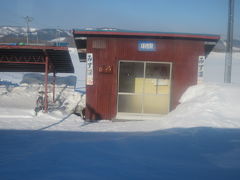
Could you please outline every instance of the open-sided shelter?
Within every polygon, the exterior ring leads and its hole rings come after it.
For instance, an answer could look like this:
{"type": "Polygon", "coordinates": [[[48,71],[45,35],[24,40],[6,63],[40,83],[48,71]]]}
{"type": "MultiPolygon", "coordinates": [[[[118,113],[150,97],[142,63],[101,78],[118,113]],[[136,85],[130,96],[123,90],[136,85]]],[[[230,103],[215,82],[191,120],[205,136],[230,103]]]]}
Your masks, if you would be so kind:
{"type": "MultiPolygon", "coordinates": [[[[24,46],[14,45],[0,45],[0,72],[40,72],[45,73],[45,97],[44,108],[47,112],[48,104],[48,75],[51,71],[53,74],[55,79],[55,74],[58,73],[73,73],[74,70],[70,55],[67,47],[45,46],[32,46],[28,45],[24,46]]],[[[53,98],[55,94],[55,80],[53,86],[54,86],[53,91],[53,98]]]]}

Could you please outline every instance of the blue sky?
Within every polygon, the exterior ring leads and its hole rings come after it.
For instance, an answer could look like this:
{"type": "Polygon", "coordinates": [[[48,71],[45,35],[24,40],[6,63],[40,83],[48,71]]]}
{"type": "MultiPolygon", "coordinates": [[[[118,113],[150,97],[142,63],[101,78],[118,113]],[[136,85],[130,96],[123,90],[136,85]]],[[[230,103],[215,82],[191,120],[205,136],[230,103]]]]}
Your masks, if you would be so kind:
{"type": "MultiPolygon", "coordinates": [[[[123,29],[149,31],[178,32],[209,33],[225,35],[227,27],[228,0],[66,0],[1,0],[0,13],[0,25],[25,25],[24,22],[23,17],[28,15],[34,18],[34,21],[30,24],[32,27],[43,28],[52,28],[59,27],[65,29],[95,27],[113,27],[123,29]]],[[[238,16],[236,20],[236,26],[240,26],[239,20],[239,0],[236,0],[236,16],[238,16]]]]}

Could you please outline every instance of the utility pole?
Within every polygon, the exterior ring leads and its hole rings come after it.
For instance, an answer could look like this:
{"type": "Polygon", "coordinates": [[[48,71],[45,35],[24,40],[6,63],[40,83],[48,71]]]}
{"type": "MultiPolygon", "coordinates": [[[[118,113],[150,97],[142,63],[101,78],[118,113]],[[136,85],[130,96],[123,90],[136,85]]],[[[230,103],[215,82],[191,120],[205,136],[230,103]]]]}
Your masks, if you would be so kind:
{"type": "Polygon", "coordinates": [[[37,30],[36,33],[37,45],[39,43],[38,34],[37,30]]]}
{"type": "Polygon", "coordinates": [[[61,34],[60,29],[57,25],[56,34],[56,46],[59,46],[60,42],[60,32],[61,34]]]}
{"type": "Polygon", "coordinates": [[[33,18],[28,16],[24,17],[25,22],[26,20],[27,30],[27,37],[26,35],[27,39],[27,46],[29,43],[29,31],[30,33],[29,28],[29,22],[32,22],[33,20],[33,18]]]}
{"type": "Polygon", "coordinates": [[[228,19],[228,24],[227,41],[226,49],[225,64],[224,81],[226,83],[231,83],[231,79],[232,61],[232,53],[233,39],[233,35],[234,17],[234,0],[229,0],[229,4],[228,19]]]}

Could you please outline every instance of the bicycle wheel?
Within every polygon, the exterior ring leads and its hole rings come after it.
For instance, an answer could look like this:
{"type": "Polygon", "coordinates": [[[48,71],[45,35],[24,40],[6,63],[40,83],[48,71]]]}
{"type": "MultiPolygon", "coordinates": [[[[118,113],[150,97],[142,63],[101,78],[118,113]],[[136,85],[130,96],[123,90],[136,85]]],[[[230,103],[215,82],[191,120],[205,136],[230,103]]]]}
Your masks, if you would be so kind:
{"type": "Polygon", "coordinates": [[[39,96],[36,102],[35,112],[36,116],[39,111],[44,109],[44,99],[41,95],[40,98],[39,96]]]}

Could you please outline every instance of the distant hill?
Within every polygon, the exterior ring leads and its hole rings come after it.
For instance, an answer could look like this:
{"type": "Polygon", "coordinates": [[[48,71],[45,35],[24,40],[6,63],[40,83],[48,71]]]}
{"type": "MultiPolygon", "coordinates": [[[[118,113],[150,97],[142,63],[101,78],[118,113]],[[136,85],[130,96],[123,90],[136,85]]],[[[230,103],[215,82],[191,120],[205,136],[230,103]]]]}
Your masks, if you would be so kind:
{"type": "MultiPolygon", "coordinates": [[[[51,45],[55,42],[64,42],[69,43],[70,48],[75,46],[70,30],[54,29],[40,29],[32,28],[30,29],[29,38],[29,43],[34,44],[38,43],[42,44],[51,45]]],[[[17,26],[0,26],[0,43],[26,43],[26,29],[25,27],[17,26]]]]}
{"type": "MultiPolygon", "coordinates": [[[[69,43],[70,48],[71,47],[75,47],[74,38],[73,40],[72,34],[70,30],[56,29],[43,29],[31,28],[30,30],[29,39],[29,43],[35,44],[38,43],[48,45],[52,45],[55,43],[60,42],[64,42],[69,43]]],[[[26,27],[16,26],[0,26],[0,43],[17,43],[26,42],[26,27]]],[[[217,44],[214,49],[213,51],[220,52],[224,52],[226,47],[226,41],[225,39],[221,39],[217,44]]],[[[101,28],[84,28],[87,30],[99,30],[118,31],[122,29],[120,29],[103,27],[101,28]]],[[[236,51],[240,51],[240,40],[238,39],[234,39],[233,44],[233,50],[236,51]]]]}

